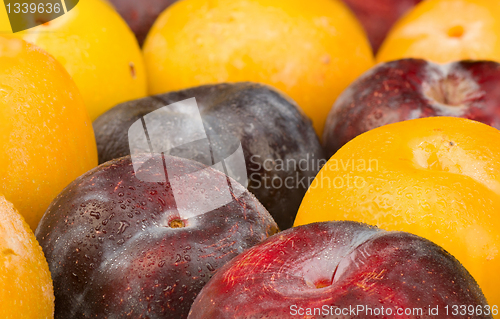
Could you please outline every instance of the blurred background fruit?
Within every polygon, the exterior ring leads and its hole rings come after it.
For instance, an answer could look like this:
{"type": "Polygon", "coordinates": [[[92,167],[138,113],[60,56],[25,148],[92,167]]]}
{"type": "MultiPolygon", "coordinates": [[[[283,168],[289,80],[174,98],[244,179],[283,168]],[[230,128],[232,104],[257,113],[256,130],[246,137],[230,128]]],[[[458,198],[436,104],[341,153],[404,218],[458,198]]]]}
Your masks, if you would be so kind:
{"type": "Polygon", "coordinates": [[[440,63],[469,59],[478,60],[489,60],[500,61],[500,43],[497,39],[500,32],[500,2],[491,0],[426,0],[419,4],[399,21],[395,25],[380,48],[377,57],[378,62],[390,61],[405,58],[420,58],[440,63]]]}
{"type": "Polygon", "coordinates": [[[407,231],[431,240],[445,249],[458,259],[477,281],[490,305],[500,305],[500,275],[497,271],[500,267],[500,176],[500,131],[482,123],[461,118],[445,117],[432,117],[395,123],[376,128],[353,139],[332,156],[313,182],[300,207],[294,226],[315,222],[331,220],[352,220],[367,223],[388,230],[407,231]]]}
{"type": "Polygon", "coordinates": [[[98,164],[95,140],[91,123],[81,95],[68,73],[56,60],[40,48],[19,39],[8,39],[0,37],[0,124],[0,188],[0,192],[15,205],[33,230],[54,197],[75,178],[98,164]]]}
{"type": "MultiPolygon", "coordinates": [[[[355,14],[359,21],[363,26],[368,36],[374,52],[377,52],[386,35],[395,22],[405,13],[423,0],[342,0],[355,14]]],[[[136,36],[141,47],[142,46],[148,32],[159,15],[168,7],[178,0],[145,0],[141,1],[129,0],[107,0],[113,4],[116,9],[128,24],[136,36]]]]}
{"type": "Polygon", "coordinates": [[[463,61],[446,64],[437,64],[420,59],[403,59],[385,63],[381,63],[361,76],[346,89],[336,101],[328,116],[323,134],[323,143],[328,157],[332,155],[347,142],[360,134],[380,126],[401,121],[432,116],[453,116],[466,118],[478,121],[500,129],[500,64],[492,61],[463,61]]]}
{"type": "Polygon", "coordinates": [[[7,319],[53,319],[54,307],[54,297],[52,281],[47,262],[41,249],[31,229],[11,203],[6,200],[3,195],[0,195],[0,318],[7,319]]]}
{"type": "Polygon", "coordinates": [[[0,7],[0,35],[7,34],[12,32],[11,27],[7,13],[3,6],[3,1],[0,0],[0,5],[2,5],[2,7],[0,7]]]}
{"type": "Polygon", "coordinates": [[[118,103],[137,98],[144,97],[147,93],[147,83],[142,56],[137,41],[127,25],[110,4],[102,0],[86,0],[79,2],[77,6],[64,15],[37,27],[13,34],[13,36],[18,37],[35,44],[50,53],[63,65],[73,78],[81,92],[92,121],[105,111],[118,103]]]}
{"type": "Polygon", "coordinates": [[[398,19],[405,13],[423,0],[343,0],[355,14],[360,22],[363,26],[367,34],[374,52],[376,53],[391,28],[398,19]]]}
{"type": "Polygon", "coordinates": [[[184,0],[176,3],[163,12],[153,26],[144,45],[144,53],[149,82],[149,93],[156,94],[211,83],[249,81],[266,83],[284,92],[297,102],[311,120],[317,133],[321,134],[327,114],[339,94],[356,78],[373,65],[372,51],[361,26],[347,7],[340,0],[318,0],[314,1],[290,0],[267,1],[223,0],[210,1],[200,0],[184,0]]]}
{"type": "Polygon", "coordinates": [[[162,11],[178,0],[143,0],[139,1],[135,0],[107,0],[112,3],[117,10],[127,23],[135,35],[141,47],[152,25],[162,11]]]}

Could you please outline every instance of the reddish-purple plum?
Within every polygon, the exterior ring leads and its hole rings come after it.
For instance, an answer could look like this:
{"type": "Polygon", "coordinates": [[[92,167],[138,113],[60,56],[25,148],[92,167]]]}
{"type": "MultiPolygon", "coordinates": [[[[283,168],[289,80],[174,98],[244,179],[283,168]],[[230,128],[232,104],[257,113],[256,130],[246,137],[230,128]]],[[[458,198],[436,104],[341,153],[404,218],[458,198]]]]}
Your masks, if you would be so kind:
{"type": "Polygon", "coordinates": [[[323,143],[328,156],[332,155],[347,142],[360,134],[380,126],[401,121],[419,118],[437,116],[450,116],[461,117],[482,122],[500,130],[500,64],[492,61],[464,61],[441,65],[419,59],[403,59],[378,65],[364,74],[348,87],[336,101],[328,116],[323,134],[323,143]]]}
{"type": "Polygon", "coordinates": [[[150,29],[157,18],[165,9],[178,0],[109,0],[114,6],[118,12],[124,19],[132,30],[138,41],[141,47],[150,29]]]}
{"type": "Polygon", "coordinates": [[[474,307],[473,313],[460,318],[477,318],[480,312],[486,318],[491,318],[491,311],[478,285],[464,267],[452,256],[434,243],[412,234],[401,232],[389,232],[364,224],[352,222],[325,222],[301,226],[284,231],[249,249],[221,268],[204,287],[192,305],[188,319],[206,319],[295,318],[452,318],[453,305],[470,305],[474,307]]]}
{"type": "Polygon", "coordinates": [[[399,18],[422,0],[343,0],[355,14],[360,22],[363,26],[366,32],[374,52],[376,53],[393,25],[399,18]]]}
{"type": "Polygon", "coordinates": [[[36,230],[36,236],[47,258],[54,283],[55,319],[82,318],[185,318],[196,295],[216,270],[241,252],[277,232],[277,226],[270,215],[251,193],[242,186],[222,173],[197,162],[172,156],[164,156],[164,160],[144,157],[134,158],[134,167],[130,155],[101,165],[75,180],[52,202],[36,230]],[[166,173],[167,182],[144,182],[137,177],[165,178],[166,173]]]}

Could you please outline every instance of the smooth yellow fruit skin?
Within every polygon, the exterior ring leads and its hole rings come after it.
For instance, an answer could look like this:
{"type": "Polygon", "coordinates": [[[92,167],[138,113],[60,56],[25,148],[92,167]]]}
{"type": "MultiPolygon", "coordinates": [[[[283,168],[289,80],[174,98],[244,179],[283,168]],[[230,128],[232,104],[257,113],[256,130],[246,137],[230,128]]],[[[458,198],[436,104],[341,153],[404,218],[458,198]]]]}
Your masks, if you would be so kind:
{"type": "Polygon", "coordinates": [[[8,17],[7,12],[2,0],[0,0],[0,35],[5,34],[11,33],[12,31],[8,17]]]}
{"type": "Polygon", "coordinates": [[[39,221],[52,200],[66,186],[74,179],[97,165],[97,155],[96,144],[91,122],[79,91],[66,70],[51,56],[39,48],[20,39],[7,39],[0,36],[0,191],[18,209],[32,229],[35,230],[39,221]]]}
{"type": "Polygon", "coordinates": [[[466,59],[479,60],[491,60],[500,62],[500,42],[498,38],[500,31],[500,2],[495,0],[427,0],[421,2],[395,25],[384,42],[377,56],[377,62],[383,62],[405,58],[420,58],[439,63],[444,63],[466,59]]]}
{"type": "Polygon", "coordinates": [[[299,209],[294,226],[329,220],[353,220],[379,226],[384,229],[410,232],[428,239],[441,246],[457,258],[474,277],[482,289],[490,305],[500,305],[500,193],[500,131],[481,123],[460,118],[434,117],[401,122],[374,129],[355,138],[333,155],[312,183],[299,209]]]}
{"type": "Polygon", "coordinates": [[[284,92],[297,102],[312,121],[317,133],[321,136],[327,115],[339,94],[355,79],[374,64],[372,52],[362,28],[342,2],[337,0],[279,0],[275,1],[259,0],[184,0],[174,4],[161,14],[148,35],[143,49],[148,76],[150,94],[157,94],[199,85],[213,83],[247,81],[266,83],[284,92]]]}
{"type": "Polygon", "coordinates": [[[63,65],[73,78],[81,92],[92,121],[100,115],[117,104],[126,101],[143,97],[147,95],[147,82],[142,55],[136,39],[132,32],[116,11],[107,3],[101,0],[85,0],[79,2],[71,11],[43,25],[13,34],[13,36],[22,38],[41,47],[52,55],[63,65]]]}
{"type": "Polygon", "coordinates": [[[54,318],[54,297],[52,280],[48,265],[41,248],[29,226],[15,209],[11,203],[6,200],[4,196],[0,195],[0,319],[45,319],[54,318]]]}

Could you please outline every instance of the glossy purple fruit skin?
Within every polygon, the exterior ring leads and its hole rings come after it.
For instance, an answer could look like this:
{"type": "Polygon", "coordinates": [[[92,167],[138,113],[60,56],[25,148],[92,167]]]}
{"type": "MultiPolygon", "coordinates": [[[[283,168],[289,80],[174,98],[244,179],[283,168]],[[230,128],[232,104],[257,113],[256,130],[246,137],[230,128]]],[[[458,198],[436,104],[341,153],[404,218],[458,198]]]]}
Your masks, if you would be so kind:
{"type": "MultiPolygon", "coordinates": [[[[171,228],[169,222],[174,219],[184,219],[178,214],[170,183],[155,183],[139,181],[135,176],[130,156],[105,163],[83,175],[70,184],[51,204],[36,230],[36,236],[47,258],[54,283],[56,319],[81,318],[185,318],[196,295],[217,269],[241,252],[277,232],[277,226],[265,208],[247,191],[233,180],[232,186],[244,194],[229,203],[212,211],[186,219],[184,228],[171,228]]],[[[196,162],[165,155],[169,175],[190,174],[206,166],[196,162]]],[[[208,192],[216,187],[228,187],[211,183],[197,186],[208,192]]],[[[147,170],[155,164],[145,161],[141,170],[147,170]]],[[[181,189],[183,196],[190,196],[189,189],[181,189]]],[[[210,169],[212,176],[223,173],[210,169]]]]}
{"type": "MultiPolygon", "coordinates": [[[[201,114],[206,133],[210,140],[213,149],[218,151],[220,158],[217,162],[234,152],[234,145],[241,144],[247,168],[248,188],[271,214],[281,230],[292,227],[297,211],[310,183],[312,183],[322,164],[326,163],[322,147],[309,119],[302,113],[296,103],[269,86],[250,82],[239,82],[200,86],[148,97],[119,104],[98,117],[93,123],[100,163],[130,154],[128,132],[131,125],[142,117],[164,106],[195,97],[201,114]],[[272,185],[273,178],[276,182],[272,185]]],[[[185,146],[169,150],[167,154],[196,160],[211,166],[210,158],[200,152],[199,144],[191,143],[185,146]]],[[[190,128],[174,126],[177,121],[173,120],[169,123],[160,123],[156,127],[148,128],[149,136],[163,134],[164,130],[186,132],[190,128]]],[[[177,118],[179,114],[169,113],[171,119],[177,118]]]]}
{"type": "Polygon", "coordinates": [[[142,46],[150,29],[157,18],[164,10],[177,1],[178,0],[108,0],[113,4],[115,8],[127,23],[136,37],[140,46],[142,46]]]}
{"type": "Polygon", "coordinates": [[[423,0],[343,0],[350,8],[354,13],[364,28],[374,52],[375,53],[378,51],[386,36],[396,21],[407,12],[423,0]]]}
{"type": "Polygon", "coordinates": [[[488,61],[464,61],[441,65],[418,59],[403,59],[378,65],[364,74],[353,83],[342,93],[329,113],[323,134],[323,144],[327,157],[332,155],[350,140],[367,131],[388,124],[411,119],[435,116],[452,116],[466,118],[478,121],[500,129],[500,63],[488,61]]]}
{"type": "Polygon", "coordinates": [[[341,308],[360,305],[381,309],[381,307],[393,309],[394,315],[378,316],[367,313],[350,313],[340,316],[330,313],[312,318],[420,318],[416,316],[397,316],[395,308],[422,308],[422,318],[452,318],[445,315],[445,306],[462,305],[487,306],[485,298],[474,279],[456,259],[434,243],[412,234],[401,232],[388,232],[356,222],[343,221],[317,223],[293,228],[282,232],[247,250],[220,269],[199,294],[192,306],[188,319],[217,318],[222,319],[277,318],[291,318],[292,305],[306,309],[336,306],[341,308]],[[440,309],[440,316],[429,316],[429,306],[440,309]]]}

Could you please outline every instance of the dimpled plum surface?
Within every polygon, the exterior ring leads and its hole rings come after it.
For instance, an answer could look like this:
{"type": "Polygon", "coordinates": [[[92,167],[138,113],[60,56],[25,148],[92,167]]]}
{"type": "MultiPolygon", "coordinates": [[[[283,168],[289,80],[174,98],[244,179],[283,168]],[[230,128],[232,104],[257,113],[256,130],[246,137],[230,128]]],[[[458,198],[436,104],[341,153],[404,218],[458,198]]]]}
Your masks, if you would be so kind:
{"type": "Polygon", "coordinates": [[[188,319],[209,318],[293,318],[293,314],[303,318],[446,318],[444,307],[454,305],[486,305],[486,300],[474,280],[458,261],[438,246],[420,237],[402,232],[388,232],[356,222],[325,222],[301,226],[284,231],[243,253],[224,266],[201,291],[191,309],[188,319]],[[307,316],[307,309],[335,306],[342,308],[359,306],[389,310],[394,315],[371,315],[366,310],[355,313],[349,312],[343,316],[330,312],[307,316]],[[422,309],[422,315],[400,316],[396,315],[398,309],[422,309]],[[429,307],[440,309],[440,316],[429,316],[429,307]],[[297,315],[302,307],[302,316],[297,315]]]}
{"type": "Polygon", "coordinates": [[[500,68],[500,64],[492,61],[464,61],[441,65],[419,59],[404,59],[378,65],[363,75],[342,93],[329,113],[323,134],[323,141],[327,155],[332,155],[345,144],[356,136],[375,128],[388,124],[412,119],[436,116],[450,116],[467,118],[481,122],[500,129],[500,68]]]}
{"type": "MultiPolygon", "coordinates": [[[[271,214],[282,230],[291,227],[302,199],[310,183],[324,163],[324,153],[310,121],[299,109],[295,103],[270,87],[254,83],[244,82],[228,84],[206,85],[127,102],[115,107],[98,118],[93,124],[97,142],[100,163],[130,154],[128,135],[129,127],[143,116],[170,104],[195,97],[204,126],[212,148],[219,156],[218,161],[223,160],[233,153],[237,145],[241,144],[246,164],[248,179],[248,188],[271,214]]],[[[167,144],[181,136],[188,137],[197,119],[190,115],[169,111],[168,118],[157,121],[152,126],[148,126],[149,136],[161,136],[167,144]],[[169,132],[176,133],[169,136],[169,132]]],[[[199,143],[191,143],[166,151],[168,154],[196,160],[211,166],[211,153],[203,154],[199,143]]]]}
{"type": "MultiPolygon", "coordinates": [[[[185,318],[196,295],[216,270],[245,249],[256,244],[277,231],[277,227],[269,214],[254,197],[240,185],[233,181],[231,190],[232,200],[228,203],[205,213],[194,213],[201,204],[195,200],[193,186],[203,193],[214,194],[229,185],[217,182],[226,179],[225,175],[210,168],[204,172],[202,178],[213,181],[208,183],[195,180],[195,173],[206,167],[196,162],[166,155],[164,164],[169,168],[167,176],[178,178],[183,176],[197,183],[172,190],[170,178],[167,182],[144,182],[136,178],[130,156],[105,163],[75,180],[54,200],[37,228],[36,236],[46,256],[53,279],[56,299],[55,318],[65,319],[72,318],[185,318]],[[192,212],[180,214],[177,204],[182,198],[193,199],[191,204],[192,212]]],[[[137,172],[156,174],[157,163],[152,159],[137,158],[142,165],[137,172]]],[[[207,201],[217,201],[214,197],[207,201]]]]}

